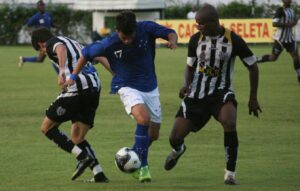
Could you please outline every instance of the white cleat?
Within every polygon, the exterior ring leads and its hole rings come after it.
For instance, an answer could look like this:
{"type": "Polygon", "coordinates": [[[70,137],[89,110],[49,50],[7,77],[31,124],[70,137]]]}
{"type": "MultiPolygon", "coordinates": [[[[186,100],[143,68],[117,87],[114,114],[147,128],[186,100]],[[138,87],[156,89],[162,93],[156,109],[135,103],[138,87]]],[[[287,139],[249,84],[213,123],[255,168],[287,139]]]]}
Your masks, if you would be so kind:
{"type": "Polygon", "coordinates": [[[226,169],[225,168],[224,183],[227,185],[237,185],[237,183],[235,177],[235,172],[230,171],[226,169]]]}

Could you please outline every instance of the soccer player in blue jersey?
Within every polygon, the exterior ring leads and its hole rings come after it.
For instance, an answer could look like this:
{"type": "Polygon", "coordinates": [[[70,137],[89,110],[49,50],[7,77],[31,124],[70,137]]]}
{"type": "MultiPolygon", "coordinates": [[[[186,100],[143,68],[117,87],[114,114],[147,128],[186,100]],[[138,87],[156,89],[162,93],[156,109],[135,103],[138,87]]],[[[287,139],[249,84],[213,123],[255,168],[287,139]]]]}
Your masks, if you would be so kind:
{"type": "MultiPolygon", "coordinates": [[[[42,27],[46,28],[50,30],[51,27],[56,27],[53,22],[53,19],[50,13],[45,11],[45,3],[41,0],[40,0],[37,2],[37,6],[38,12],[30,18],[28,20],[26,23],[26,26],[33,29],[34,30],[42,27]]],[[[19,62],[18,64],[19,68],[22,68],[25,62],[30,62],[34,63],[39,62],[43,62],[47,55],[42,52],[39,52],[39,56],[27,57],[20,56],[19,58],[19,62]]],[[[58,73],[58,68],[54,63],[53,66],[56,72],[58,73]]]]}
{"type": "Polygon", "coordinates": [[[92,60],[96,57],[103,56],[107,58],[110,64],[110,70],[114,73],[111,85],[112,93],[118,93],[127,113],[135,118],[137,124],[135,134],[135,142],[132,149],[137,152],[141,160],[141,168],[133,175],[141,182],[151,182],[151,177],[147,161],[148,151],[151,142],[158,139],[161,120],[161,109],[154,62],[155,56],[155,39],[160,38],[167,40],[167,47],[174,50],[177,46],[177,35],[175,31],[162,26],[150,21],[137,22],[135,14],[131,12],[122,12],[116,18],[116,28],[117,32],[99,42],[92,43],[82,50],[82,56],[79,58],[77,67],[73,71],[71,79],[68,80],[66,84],[69,85],[73,84],[77,78],[78,73],[86,62],[92,60]]]}

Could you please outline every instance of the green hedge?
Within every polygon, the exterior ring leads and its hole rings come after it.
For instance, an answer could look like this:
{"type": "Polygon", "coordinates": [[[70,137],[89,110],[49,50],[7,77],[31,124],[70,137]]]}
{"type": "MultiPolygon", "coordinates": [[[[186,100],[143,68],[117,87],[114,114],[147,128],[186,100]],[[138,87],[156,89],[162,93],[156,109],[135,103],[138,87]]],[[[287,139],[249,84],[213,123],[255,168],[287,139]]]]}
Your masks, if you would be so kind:
{"type": "MultiPolygon", "coordinates": [[[[47,6],[47,11],[51,13],[53,17],[54,23],[60,27],[55,31],[59,34],[63,34],[72,37],[76,39],[84,38],[87,36],[91,36],[92,28],[92,12],[82,11],[78,11],[72,10],[64,6],[55,6],[51,4],[47,6]]],[[[19,38],[18,34],[29,18],[37,12],[36,8],[28,8],[19,6],[17,7],[10,7],[7,5],[3,5],[5,6],[0,7],[0,44],[17,44],[19,38]]]]}

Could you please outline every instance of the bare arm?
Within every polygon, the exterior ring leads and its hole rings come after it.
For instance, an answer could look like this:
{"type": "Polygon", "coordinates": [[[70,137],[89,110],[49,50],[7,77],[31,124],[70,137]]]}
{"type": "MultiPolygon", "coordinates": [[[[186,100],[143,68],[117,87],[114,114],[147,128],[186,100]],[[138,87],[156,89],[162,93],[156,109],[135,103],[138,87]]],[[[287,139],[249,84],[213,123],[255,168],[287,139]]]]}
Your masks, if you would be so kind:
{"type": "Polygon", "coordinates": [[[191,88],[190,86],[194,77],[195,67],[191,67],[188,65],[187,65],[185,70],[184,77],[184,84],[182,88],[180,89],[179,96],[180,98],[184,98],[186,96],[190,93],[190,88],[191,88]]]}
{"type": "Polygon", "coordinates": [[[65,82],[66,78],[65,73],[65,69],[64,71],[66,60],[67,62],[67,53],[65,45],[59,44],[55,49],[55,53],[57,54],[59,67],[58,81],[58,85],[60,86],[62,90],[64,90],[66,89],[65,82]]]}
{"type": "Polygon", "coordinates": [[[257,65],[258,64],[256,64],[249,68],[250,87],[250,95],[248,104],[249,110],[249,114],[251,115],[253,111],[254,116],[259,117],[258,112],[258,111],[262,112],[262,111],[259,105],[257,98],[257,93],[259,78],[259,71],[257,65]]]}
{"type": "Polygon", "coordinates": [[[178,38],[176,33],[169,33],[168,36],[168,42],[166,46],[171,49],[176,49],[177,47],[177,40],[178,38]]]}
{"type": "Polygon", "coordinates": [[[83,67],[86,63],[87,62],[85,58],[82,56],[78,59],[77,64],[77,65],[73,71],[71,76],[70,79],[69,78],[67,82],[66,80],[65,86],[70,86],[74,84],[75,84],[75,79],[76,81],[77,76],[83,67]]]}
{"type": "Polygon", "coordinates": [[[101,63],[107,71],[108,71],[113,75],[115,75],[110,66],[110,64],[106,57],[97,57],[95,58],[94,59],[94,60],[101,63]]]}

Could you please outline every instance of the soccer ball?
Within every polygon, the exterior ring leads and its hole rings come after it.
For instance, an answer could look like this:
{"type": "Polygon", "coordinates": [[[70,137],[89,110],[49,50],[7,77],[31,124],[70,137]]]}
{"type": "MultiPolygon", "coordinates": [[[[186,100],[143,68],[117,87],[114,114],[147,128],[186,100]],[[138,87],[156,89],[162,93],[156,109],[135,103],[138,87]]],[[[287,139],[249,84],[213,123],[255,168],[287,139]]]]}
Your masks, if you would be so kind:
{"type": "Polygon", "coordinates": [[[141,164],[141,162],[136,152],[131,149],[127,147],[123,147],[116,153],[115,158],[115,163],[118,168],[122,171],[127,173],[131,173],[135,171],[140,168],[141,164]]]}

